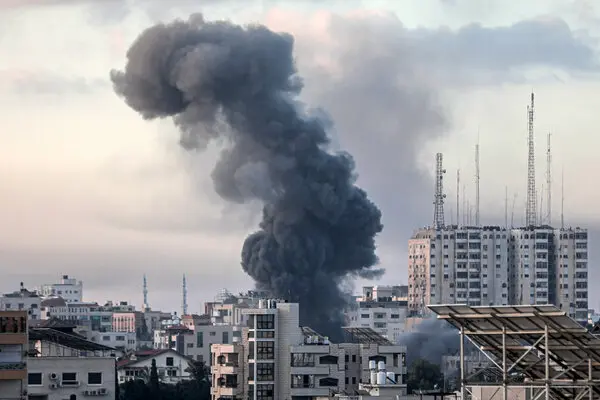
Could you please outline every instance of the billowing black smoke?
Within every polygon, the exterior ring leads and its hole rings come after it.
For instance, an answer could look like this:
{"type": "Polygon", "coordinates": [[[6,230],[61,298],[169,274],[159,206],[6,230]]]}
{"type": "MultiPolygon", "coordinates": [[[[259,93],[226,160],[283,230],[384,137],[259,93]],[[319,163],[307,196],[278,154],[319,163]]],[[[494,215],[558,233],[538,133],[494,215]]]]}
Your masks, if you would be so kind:
{"type": "Polygon", "coordinates": [[[242,27],[226,22],[205,22],[201,15],[193,15],[189,20],[157,25],[143,32],[129,49],[125,71],[112,71],[111,76],[116,93],[124,98],[127,104],[147,119],[171,117],[181,132],[181,144],[188,149],[203,149],[209,141],[218,140],[223,147],[220,159],[212,172],[215,189],[223,199],[238,202],[257,199],[265,204],[260,229],[246,238],[242,251],[242,268],[256,281],[258,288],[269,290],[273,296],[301,303],[301,323],[329,336],[334,340],[341,338],[342,311],[347,301],[337,285],[348,276],[373,277],[383,272],[372,267],[378,262],[375,252],[375,237],[382,229],[380,210],[369,200],[363,190],[354,185],[356,176],[352,157],[345,153],[332,154],[327,148],[329,141],[324,120],[305,111],[297,99],[303,83],[296,73],[293,52],[294,39],[291,35],[275,33],[260,25],[242,27]]]}
{"type": "Polygon", "coordinates": [[[424,359],[434,364],[441,365],[443,355],[455,355],[459,353],[460,347],[460,338],[459,331],[447,322],[434,318],[430,318],[423,321],[414,327],[414,331],[404,333],[398,338],[398,343],[407,347],[407,365],[410,366],[416,359],[424,359]]]}

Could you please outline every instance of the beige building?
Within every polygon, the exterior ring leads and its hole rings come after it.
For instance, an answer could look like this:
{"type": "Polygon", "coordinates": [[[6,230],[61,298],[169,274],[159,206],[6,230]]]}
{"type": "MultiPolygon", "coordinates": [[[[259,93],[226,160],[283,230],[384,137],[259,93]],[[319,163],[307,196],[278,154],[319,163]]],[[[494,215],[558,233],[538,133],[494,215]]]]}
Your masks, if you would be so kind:
{"type": "Polygon", "coordinates": [[[247,327],[243,328],[241,341],[226,345],[213,345],[211,358],[212,386],[212,398],[243,399],[247,395],[255,400],[300,399],[332,395],[336,393],[354,393],[362,382],[368,382],[371,376],[370,361],[381,362],[387,365],[388,376],[393,375],[396,384],[403,386],[405,371],[405,346],[396,346],[369,328],[345,328],[349,343],[334,344],[308,327],[299,327],[299,308],[298,304],[263,299],[258,308],[245,310],[247,327]]]}
{"type": "Polygon", "coordinates": [[[15,399],[20,399],[27,393],[27,367],[26,363],[28,347],[28,329],[27,325],[28,315],[28,311],[0,311],[0,398],[15,399]]]}

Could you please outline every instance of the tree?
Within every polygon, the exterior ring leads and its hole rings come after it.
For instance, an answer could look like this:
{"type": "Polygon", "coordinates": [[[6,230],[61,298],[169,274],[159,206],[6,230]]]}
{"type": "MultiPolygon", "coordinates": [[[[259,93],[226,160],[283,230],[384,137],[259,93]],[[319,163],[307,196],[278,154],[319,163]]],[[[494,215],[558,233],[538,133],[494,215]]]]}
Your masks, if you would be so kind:
{"type": "Polygon", "coordinates": [[[159,378],[155,359],[152,359],[151,364],[150,375],[148,387],[149,387],[152,399],[160,399],[160,391],[161,393],[160,387],[159,378]]]}
{"type": "Polygon", "coordinates": [[[407,385],[408,393],[412,393],[417,390],[433,390],[437,384],[440,389],[443,385],[443,376],[439,366],[423,359],[417,359],[410,365],[407,380],[407,385]]]}

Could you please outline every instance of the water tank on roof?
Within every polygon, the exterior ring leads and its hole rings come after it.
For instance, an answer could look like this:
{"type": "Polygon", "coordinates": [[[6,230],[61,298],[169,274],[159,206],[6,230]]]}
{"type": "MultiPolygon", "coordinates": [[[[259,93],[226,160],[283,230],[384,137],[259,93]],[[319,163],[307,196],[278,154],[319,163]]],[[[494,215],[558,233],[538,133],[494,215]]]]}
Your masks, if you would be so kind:
{"type": "Polygon", "coordinates": [[[377,372],[373,370],[370,374],[370,382],[372,385],[376,385],[377,383],[377,372]]]}
{"type": "Polygon", "coordinates": [[[385,362],[383,361],[379,361],[378,364],[378,370],[381,371],[385,371],[386,369],[385,362]]]}
{"type": "Polygon", "coordinates": [[[372,360],[370,361],[369,362],[369,369],[372,370],[376,370],[377,366],[377,365],[376,361],[372,360]]]}
{"type": "Polygon", "coordinates": [[[381,371],[377,373],[377,385],[385,385],[387,376],[385,372],[381,372],[381,371]]]}

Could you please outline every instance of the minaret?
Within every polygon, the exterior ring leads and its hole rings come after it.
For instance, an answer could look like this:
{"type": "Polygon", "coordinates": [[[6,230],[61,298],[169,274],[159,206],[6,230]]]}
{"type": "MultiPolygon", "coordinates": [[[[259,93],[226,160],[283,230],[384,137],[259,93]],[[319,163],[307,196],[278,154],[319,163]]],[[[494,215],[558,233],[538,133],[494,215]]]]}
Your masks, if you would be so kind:
{"type": "Polygon", "coordinates": [[[148,297],[147,280],[146,274],[144,274],[143,277],[143,311],[146,311],[150,309],[148,301],[148,297]]]}
{"type": "Polygon", "coordinates": [[[188,310],[187,299],[187,290],[186,277],[184,273],[183,278],[182,298],[182,316],[187,315],[188,310]]]}

